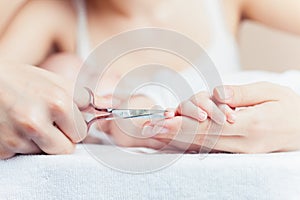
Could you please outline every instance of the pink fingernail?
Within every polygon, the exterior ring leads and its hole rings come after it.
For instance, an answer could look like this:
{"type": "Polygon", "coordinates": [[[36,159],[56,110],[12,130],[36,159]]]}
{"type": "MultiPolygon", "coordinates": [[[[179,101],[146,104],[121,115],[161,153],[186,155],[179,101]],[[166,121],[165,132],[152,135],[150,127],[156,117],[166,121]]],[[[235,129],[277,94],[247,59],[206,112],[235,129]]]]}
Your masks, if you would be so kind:
{"type": "Polygon", "coordinates": [[[165,115],[165,117],[170,118],[174,117],[175,116],[175,112],[173,111],[169,111],[171,112],[166,112],[165,115]]]}
{"type": "Polygon", "coordinates": [[[199,117],[200,122],[201,121],[205,121],[207,118],[207,113],[205,112],[200,112],[199,117]]]}

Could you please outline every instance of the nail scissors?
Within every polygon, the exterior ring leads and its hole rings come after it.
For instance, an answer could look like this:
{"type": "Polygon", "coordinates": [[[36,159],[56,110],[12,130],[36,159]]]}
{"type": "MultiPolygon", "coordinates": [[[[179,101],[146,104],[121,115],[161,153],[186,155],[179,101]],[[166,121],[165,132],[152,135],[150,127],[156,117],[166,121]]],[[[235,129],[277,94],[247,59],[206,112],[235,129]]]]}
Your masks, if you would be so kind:
{"type": "Polygon", "coordinates": [[[93,110],[97,115],[88,121],[86,121],[88,129],[89,131],[89,129],[94,122],[98,120],[112,120],[120,118],[124,119],[139,118],[149,118],[147,119],[162,118],[160,119],[166,118],[164,114],[168,111],[164,110],[146,109],[124,109],[104,108],[98,107],[95,103],[95,96],[92,90],[88,88],[85,88],[87,91],[89,95],[89,102],[87,106],[83,108],[80,108],[80,111],[89,111],[93,110]]]}

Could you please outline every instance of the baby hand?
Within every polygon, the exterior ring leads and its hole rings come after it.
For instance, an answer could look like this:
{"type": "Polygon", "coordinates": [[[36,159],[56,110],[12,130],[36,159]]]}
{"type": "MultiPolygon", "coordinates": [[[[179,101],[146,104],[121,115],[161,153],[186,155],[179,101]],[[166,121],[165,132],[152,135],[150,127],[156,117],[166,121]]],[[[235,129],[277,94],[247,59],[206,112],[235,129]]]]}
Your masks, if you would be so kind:
{"type": "Polygon", "coordinates": [[[236,118],[234,112],[228,105],[224,104],[217,104],[211,97],[208,92],[201,92],[191,97],[189,100],[184,101],[176,108],[173,113],[171,108],[166,114],[166,120],[154,120],[146,124],[143,131],[143,134],[149,136],[153,136],[157,134],[164,134],[172,132],[177,132],[180,128],[190,132],[194,132],[196,128],[199,123],[195,123],[195,119],[198,122],[206,123],[208,121],[207,118],[209,118],[216,123],[222,125],[227,121],[230,123],[234,123],[236,118]],[[180,123],[185,123],[184,127],[180,127],[180,123]],[[183,119],[185,122],[181,122],[183,119]],[[192,120],[194,123],[190,123],[192,120]]]}
{"type": "Polygon", "coordinates": [[[225,104],[216,104],[211,97],[208,92],[199,92],[199,93],[193,96],[188,100],[184,101],[180,103],[175,112],[175,115],[177,115],[189,117],[201,122],[205,121],[208,117],[213,121],[216,123],[221,124],[225,124],[223,123],[227,120],[230,124],[235,122],[235,116],[232,109],[227,105],[225,104]]]}

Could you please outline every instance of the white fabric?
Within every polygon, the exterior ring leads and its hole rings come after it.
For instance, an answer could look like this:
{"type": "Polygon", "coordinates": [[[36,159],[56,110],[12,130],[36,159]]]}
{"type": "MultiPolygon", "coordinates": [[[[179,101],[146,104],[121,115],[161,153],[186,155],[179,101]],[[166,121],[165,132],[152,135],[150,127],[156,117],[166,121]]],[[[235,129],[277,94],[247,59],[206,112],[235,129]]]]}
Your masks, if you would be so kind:
{"type": "MultiPolygon", "coordinates": [[[[204,159],[199,159],[199,155],[191,154],[185,154],[178,161],[167,168],[153,173],[136,175],[121,173],[108,168],[98,162],[84,149],[82,145],[78,145],[75,153],[71,155],[47,156],[49,155],[20,156],[4,161],[0,161],[0,199],[128,199],[208,199],[212,200],[227,199],[261,199],[265,200],[300,199],[300,152],[279,153],[252,155],[230,154],[210,154],[204,159]]],[[[300,80],[298,71],[290,71],[280,75],[275,73],[257,72],[247,72],[231,74],[231,81],[238,82],[250,82],[256,79],[268,79],[285,85],[289,85],[300,94],[300,80]]],[[[106,157],[115,158],[119,156],[112,146],[97,145],[93,147],[102,151],[106,157]]],[[[125,164],[133,166],[141,162],[141,158],[125,164]]],[[[155,156],[163,158],[164,154],[156,154],[155,156]]],[[[119,158],[126,161],[126,155],[119,158]]]]}
{"type": "Polygon", "coordinates": [[[88,25],[87,14],[86,9],[85,0],[73,0],[77,14],[77,37],[76,46],[77,54],[80,58],[85,59],[87,58],[91,50],[90,42],[89,40],[88,25]]]}
{"type": "Polygon", "coordinates": [[[214,63],[220,74],[227,72],[232,72],[237,71],[241,69],[237,43],[233,35],[229,32],[228,27],[226,23],[224,10],[223,5],[224,0],[205,0],[206,9],[209,16],[208,19],[212,27],[212,43],[209,48],[205,49],[208,55],[214,63]]]}
{"type": "MultiPolygon", "coordinates": [[[[11,199],[16,200],[31,199],[36,200],[67,199],[101,199],[105,200],[116,199],[152,199],[168,199],[223,200],[242,200],[246,199],[263,200],[280,200],[285,199],[298,200],[300,196],[300,152],[281,153],[254,155],[230,154],[211,154],[201,160],[197,154],[184,155],[177,162],[165,169],[152,173],[135,175],[118,172],[104,166],[92,158],[85,150],[82,145],[78,145],[76,151],[73,155],[67,155],[49,156],[45,155],[31,156],[19,156],[6,161],[0,161],[0,199],[11,199]]],[[[112,147],[99,145],[98,147],[109,152],[112,147]]]]}
{"type": "MultiPolygon", "coordinates": [[[[108,168],[99,163],[84,149],[82,145],[78,145],[75,154],[69,155],[47,156],[49,155],[20,156],[4,161],[0,161],[0,199],[102,199],[201,199],[217,200],[222,199],[264,199],[268,200],[299,199],[300,195],[300,152],[279,153],[254,155],[226,154],[210,154],[204,159],[200,160],[199,155],[191,154],[185,154],[175,163],[169,167],[153,173],[136,175],[121,173],[108,168]]],[[[255,73],[246,74],[231,74],[224,78],[225,83],[237,83],[251,82],[258,79],[281,83],[291,87],[299,93],[299,72],[288,72],[282,75],[275,74],[255,73]]],[[[115,157],[111,146],[98,145],[94,147],[103,149],[107,152],[107,156],[115,157]]],[[[139,161],[127,163],[132,166],[139,161]]],[[[187,73],[187,77],[192,76],[187,73]]],[[[121,159],[126,160],[126,156],[121,159]]]]}

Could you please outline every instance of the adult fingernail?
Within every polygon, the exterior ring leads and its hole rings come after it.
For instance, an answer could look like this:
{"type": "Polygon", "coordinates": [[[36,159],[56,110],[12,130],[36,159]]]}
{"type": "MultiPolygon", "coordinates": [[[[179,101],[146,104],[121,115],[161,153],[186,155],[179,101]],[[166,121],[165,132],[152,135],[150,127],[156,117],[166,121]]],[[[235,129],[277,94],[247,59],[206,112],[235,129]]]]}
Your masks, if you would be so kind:
{"type": "Polygon", "coordinates": [[[156,134],[165,134],[169,132],[169,129],[168,129],[164,127],[159,126],[155,126],[153,129],[153,132],[156,134]]]}
{"type": "Polygon", "coordinates": [[[229,86],[221,86],[216,88],[217,94],[219,99],[223,100],[227,100],[232,98],[234,94],[233,91],[233,89],[229,86]]]}

